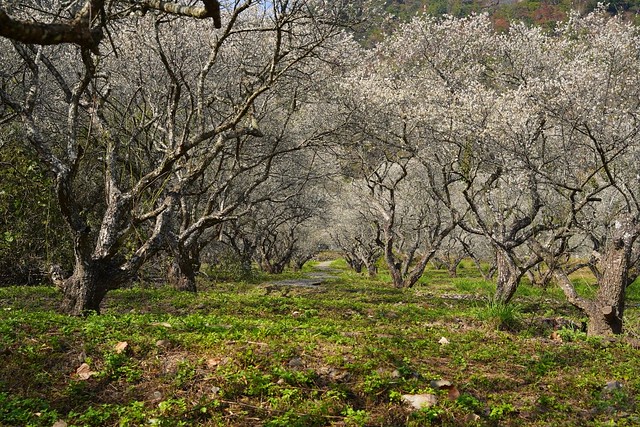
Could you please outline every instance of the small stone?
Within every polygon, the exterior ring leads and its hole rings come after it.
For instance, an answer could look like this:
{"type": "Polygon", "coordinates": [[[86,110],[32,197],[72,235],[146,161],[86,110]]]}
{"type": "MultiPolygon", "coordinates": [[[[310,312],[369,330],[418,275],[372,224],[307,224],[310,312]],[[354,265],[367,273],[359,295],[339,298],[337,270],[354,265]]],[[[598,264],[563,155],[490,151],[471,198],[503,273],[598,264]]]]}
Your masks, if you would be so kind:
{"type": "Polygon", "coordinates": [[[68,424],[63,420],[58,420],[51,426],[54,427],[67,427],[68,424]]]}
{"type": "Polygon", "coordinates": [[[436,389],[436,390],[444,388],[448,388],[452,386],[452,384],[449,380],[434,380],[430,382],[430,384],[431,388],[436,389]]]}
{"type": "Polygon", "coordinates": [[[608,381],[606,385],[603,390],[603,392],[609,393],[617,390],[621,390],[623,388],[623,384],[618,381],[608,381]]]}
{"type": "Polygon", "coordinates": [[[467,423],[475,423],[479,421],[481,417],[478,415],[474,413],[470,414],[469,414],[464,417],[464,422],[467,423]]]}
{"type": "Polygon", "coordinates": [[[302,359],[298,357],[294,357],[296,358],[292,358],[288,363],[288,366],[291,368],[300,368],[304,366],[304,363],[302,359]]]}
{"type": "Polygon", "coordinates": [[[406,394],[402,396],[403,400],[411,405],[415,410],[419,410],[424,408],[428,408],[437,404],[437,397],[432,394],[406,394]]]}
{"type": "Polygon", "coordinates": [[[448,339],[444,337],[440,337],[442,338],[438,341],[440,343],[438,344],[444,345],[448,345],[450,343],[448,339]]]}
{"type": "Polygon", "coordinates": [[[170,342],[167,340],[160,340],[156,341],[156,347],[163,348],[169,348],[170,346],[170,342]]]}
{"type": "Polygon", "coordinates": [[[213,396],[217,396],[221,388],[216,386],[214,386],[211,388],[211,392],[213,396]]]}

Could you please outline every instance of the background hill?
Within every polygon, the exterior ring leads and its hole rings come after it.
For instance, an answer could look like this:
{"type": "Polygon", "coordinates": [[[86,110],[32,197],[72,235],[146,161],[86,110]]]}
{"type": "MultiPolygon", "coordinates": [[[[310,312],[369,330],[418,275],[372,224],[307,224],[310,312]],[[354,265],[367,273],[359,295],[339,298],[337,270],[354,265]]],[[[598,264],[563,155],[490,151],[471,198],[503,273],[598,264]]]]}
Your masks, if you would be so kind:
{"type": "MultiPolygon", "coordinates": [[[[368,17],[368,22],[366,33],[369,40],[378,40],[385,31],[390,31],[397,25],[422,12],[438,16],[447,14],[458,17],[463,17],[475,13],[489,13],[497,29],[507,29],[510,22],[523,21],[532,25],[539,25],[551,28],[554,22],[566,19],[569,11],[576,10],[582,13],[587,13],[595,9],[599,2],[595,0],[426,0],[374,0],[373,9],[381,12],[377,18],[368,17]]],[[[640,0],[614,0],[607,3],[607,10],[613,15],[621,15],[637,24],[640,24],[640,0]]]]}

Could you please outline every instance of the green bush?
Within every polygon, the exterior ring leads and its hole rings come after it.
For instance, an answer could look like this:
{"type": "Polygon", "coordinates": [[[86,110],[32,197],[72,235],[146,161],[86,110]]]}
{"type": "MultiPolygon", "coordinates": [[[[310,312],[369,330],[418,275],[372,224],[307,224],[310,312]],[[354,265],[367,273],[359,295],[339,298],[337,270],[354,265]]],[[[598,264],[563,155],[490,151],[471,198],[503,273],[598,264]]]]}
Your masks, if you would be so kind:
{"type": "Polygon", "coordinates": [[[58,209],[51,179],[40,166],[33,152],[21,144],[8,142],[0,150],[0,285],[22,285],[43,283],[49,264],[71,265],[72,249],[66,226],[58,209]]]}

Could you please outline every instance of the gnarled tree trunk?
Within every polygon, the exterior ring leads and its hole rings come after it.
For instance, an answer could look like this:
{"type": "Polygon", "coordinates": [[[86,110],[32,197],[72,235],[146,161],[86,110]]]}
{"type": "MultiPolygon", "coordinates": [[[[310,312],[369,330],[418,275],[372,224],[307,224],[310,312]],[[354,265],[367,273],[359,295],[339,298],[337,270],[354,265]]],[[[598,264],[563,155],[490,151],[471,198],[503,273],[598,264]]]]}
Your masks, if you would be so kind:
{"type": "MultiPolygon", "coordinates": [[[[619,216],[610,227],[606,245],[603,252],[600,267],[601,274],[598,283],[598,291],[594,299],[588,299],[580,296],[577,292],[567,273],[561,268],[556,265],[554,272],[560,286],[569,302],[584,312],[588,316],[587,335],[592,336],[613,336],[623,332],[623,317],[625,306],[625,291],[629,283],[635,277],[629,277],[632,270],[631,261],[631,252],[634,243],[640,233],[640,229],[634,217],[628,214],[619,216]]],[[[548,265],[555,265],[548,260],[548,265]]],[[[544,253],[549,256],[548,252],[544,253]]]]}
{"type": "Polygon", "coordinates": [[[73,274],[64,280],[61,287],[63,296],[61,308],[62,312],[70,315],[81,316],[93,313],[100,314],[100,304],[109,290],[116,289],[126,282],[127,278],[112,262],[103,260],[91,260],[87,261],[77,258],[73,274]]]}
{"type": "Polygon", "coordinates": [[[507,304],[511,300],[517,289],[518,285],[523,273],[520,270],[511,256],[504,250],[502,248],[496,247],[496,264],[497,268],[496,291],[494,297],[496,301],[507,304]]]}
{"type": "Polygon", "coordinates": [[[199,254],[183,248],[177,251],[169,267],[168,276],[168,282],[178,291],[197,292],[196,280],[196,276],[199,271],[201,264],[199,254]]]}
{"type": "Polygon", "coordinates": [[[631,249],[638,234],[638,228],[631,216],[624,216],[613,222],[609,242],[602,257],[601,267],[602,275],[598,283],[598,290],[595,300],[585,310],[589,318],[588,335],[609,335],[622,333],[623,327],[623,317],[625,305],[625,291],[629,281],[631,249]]]}

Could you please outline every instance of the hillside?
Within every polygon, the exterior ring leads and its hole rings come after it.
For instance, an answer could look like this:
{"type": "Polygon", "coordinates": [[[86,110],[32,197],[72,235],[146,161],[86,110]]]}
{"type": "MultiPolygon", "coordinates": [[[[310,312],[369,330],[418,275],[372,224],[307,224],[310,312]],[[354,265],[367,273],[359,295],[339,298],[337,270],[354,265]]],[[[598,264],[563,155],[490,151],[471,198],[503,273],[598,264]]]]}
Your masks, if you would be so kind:
{"type": "MultiPolygon", "coordinates": [[[[397,23],[402,22],[419,13],[424,12],[437,16],[446,14],[461,17],[476,13],[489,13],[498,29],[507,29],[511,21],[523,21],[533,25],[538,25],[551,27],[554,22],[565,19],[569,11],[576,10],[582,13],[587,13],[595,9],[599,2],[595,0],[381,0],[374,3],[379,10],[383,10],[391,16],[390,20],[380,19],[370,23],[369,37],[375,40],[379,38],[381,30],[390,31],[397,23]]],[[[607,10],[614,15],[620,14],[640,25],[640,0],[615,0],[608,3],[607,10]]]]}

